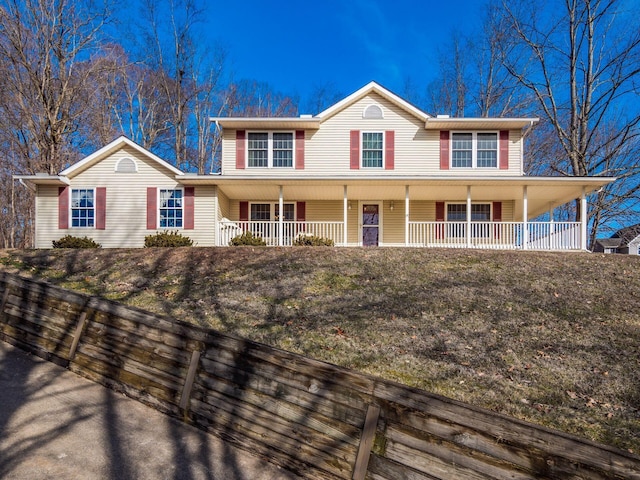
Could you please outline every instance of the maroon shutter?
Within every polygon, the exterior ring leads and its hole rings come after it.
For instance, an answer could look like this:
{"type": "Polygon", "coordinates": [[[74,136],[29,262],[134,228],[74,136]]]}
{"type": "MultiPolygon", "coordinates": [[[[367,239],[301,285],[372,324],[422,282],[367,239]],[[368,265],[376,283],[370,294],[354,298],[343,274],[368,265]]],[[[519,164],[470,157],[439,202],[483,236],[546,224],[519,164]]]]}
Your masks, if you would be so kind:
{"type": "Polygon", "coordinates": [[[157,188],[153,187],[148,187],[147,190],[147,226],[146,224],[147,229],[157,229],[157,188]]]}
{"type": "MultiPolygon", "coordinates": [[[[445,202],[436,202],[436,222],[445,222],[445,202]]],[[[436,225],[436,239],[440,239],[444,238],[444,225],[436,225]]]]}
{"type": "Polygon", "coordinates": [[[359,169],[360,165],[360,130],[352,130],[350,133],[350,169],[359,169]]]}
{"type": "Polygon", "coordinates": [[[95,203],[96,211],[96,219],[95,228],[99,230],[105,230],[106,226],[106,187],[96,187],[96,199],[95,203]]]}
{"type": "Polygon", "coordinates": [[[58,212],[59,216],[58,221],[58,229],[69,229],[69,223],[68,219],[69,213],[69,195],[70,187],[59,187],[58,192],[58,212]]]}
{"type": "Polygon", "coordinates": [[[509,131],[500,131],[499,154],[499,169],[509,169],[509,131]]]}
{"type": "Polygon", "coordinates": [[[395,131],[385,131],[385,169],[390,170],[394,170],[395,157],[394,159],[395,153],[395,131]]]}
{"type": "MultiPolygon", "coordinates": [[[[306,220],[306,203],[304,202],[296,202],[296,222],[305,222],[306,220]]],[[[298,226],[297,231],[305,231],[305,224],[303,224],[298,226]]]]}
{"type": "Polygon", "coordinates": [[[246,201],[242,201],[240,202],[239,203],[239,221],[244,222],[248,221],[249,219],[249,213],[248,202],[246,201]]]}
{"type": "MultiPolygon", "coordinates": [[[[502,202],[493,202],[492,207],[493,212],[492,217],[493,222],[502,222],[502,202]]],[[[497,239],[501,238],[501,225],[494,225],[494,237],[497,239]]]]}
{"type": "Polygon", "coordinates": [[[445,170],[449,170],[450,145],[450,131],[440,131],[440,169],[445,170]]]}
{"type": "Polygon", "coordinates": [[[194,229],[194,205],[195,187],[184,187],[184,229],[194,229]]]}
{"type": "Polygon", "coordinates": [[[305,157],[304,159],[305,145],[305,130],[297,130],[295,133],[295,169],[304,169],[305,157]]]}
{"type": "Polygon", "coordinates": [[[298,221],[302,222],[306,221],[306,203],[304,202],[297,202],[296,205],[296,221],[298,221]]]}
{"type": "Polygon", "coordinates": [[[236,169],[245,169],[245,130],[236,130],[236,169]]]}

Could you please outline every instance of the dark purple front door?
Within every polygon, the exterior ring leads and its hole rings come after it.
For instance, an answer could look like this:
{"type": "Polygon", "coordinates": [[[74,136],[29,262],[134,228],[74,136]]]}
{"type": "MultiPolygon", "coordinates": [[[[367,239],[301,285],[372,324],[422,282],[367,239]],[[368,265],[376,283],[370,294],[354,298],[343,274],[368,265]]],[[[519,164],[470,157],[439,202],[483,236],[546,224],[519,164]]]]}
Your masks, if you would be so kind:
{"type": "Polygon", "coordinates": [[[378,246],[379,242],[379,206],[376,204],[363,204],[362,217],[362,242],[363,246],[378,246]]]}

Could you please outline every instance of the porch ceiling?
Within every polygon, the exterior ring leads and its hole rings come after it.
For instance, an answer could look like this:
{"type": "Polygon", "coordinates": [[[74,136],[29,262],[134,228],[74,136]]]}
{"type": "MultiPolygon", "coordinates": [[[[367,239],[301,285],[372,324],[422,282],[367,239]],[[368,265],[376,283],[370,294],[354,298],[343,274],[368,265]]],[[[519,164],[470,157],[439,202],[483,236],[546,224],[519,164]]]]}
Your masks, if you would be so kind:
{"type": "Polygon", "coordinates": [[[409,200],[446,201],[458,202],[467,200],[467,187],[470,187],[472,201],[515,201],[516,215],[522,217],[523,198],[524,187],[527,186],[528,212],[530,217],[534,217],[580,197],[584,188],[588,194],[615,180],[615,178],[597,177],[522,177],[450,178],[435,177],[357,178],[311,178],[307,177],[261,178],[210,176],[185,176],[176,178],[185,185],[217,185],[227,198],[239,200],[274,201],[279,199],[280,185],[283,189],[283,198],[288,201],[337,200],[343,201],[344,195],[344,186],[347,185],[347,197],[351,200],[393,200],[397,202],[403,202],[405,198],[405,187],[409,186],[409,200]]]}

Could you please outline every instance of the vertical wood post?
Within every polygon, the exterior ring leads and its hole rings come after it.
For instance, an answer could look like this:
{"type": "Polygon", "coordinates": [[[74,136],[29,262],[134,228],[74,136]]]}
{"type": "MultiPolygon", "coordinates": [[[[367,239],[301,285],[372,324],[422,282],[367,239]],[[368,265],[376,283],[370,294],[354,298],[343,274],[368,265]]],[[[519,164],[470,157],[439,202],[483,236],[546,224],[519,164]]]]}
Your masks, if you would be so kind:
{"type": "Polygon", "coordinates": [[[82,311],[79,318],[75,331],[72,343],[69,351],[68,360],[72,361],[75,355],[78,344],[83,330],[86,323],[87,315],[86,311],[82,311]]]}
{"type": "Polygon", "coordinates": [[[281,184],[279,187],[279,216],[278,220],[279,224],[278,246],[282,247],[283,246],[284,212],[283,191],[283,187],[281,184]]]}
{"type": "Polygon", "coordinates": [[[377,405],[369,405],[367,411],[361,439],[357,455],[352,478],[354,480],[364,480],[367,470],[372,447],[374,442],[375,434],[380,413],[380,407],[377,405]]]}
{"type": "Polygon", "coordinates": [[[193,351],[192,354],[190,363],[189,368],[181,396],[180,403],[180,409],[186,410],[189,404],[189,399],[195,378],[198,366],[201,353],[200,351],[193,351]]]}

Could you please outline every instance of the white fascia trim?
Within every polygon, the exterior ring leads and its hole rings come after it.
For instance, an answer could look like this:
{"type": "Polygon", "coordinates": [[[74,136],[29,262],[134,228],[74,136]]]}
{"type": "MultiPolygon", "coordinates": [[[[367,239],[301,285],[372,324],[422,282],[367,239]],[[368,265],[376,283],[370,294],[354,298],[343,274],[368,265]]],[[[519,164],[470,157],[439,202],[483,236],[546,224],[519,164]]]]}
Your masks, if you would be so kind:
{"type": "Polygon", "coordinates": [[[136,143],[124,136],[121,136],[110,143],[64,170],[58,175],[63,176],[67,176],[72,175],[75,171],[96,160],[123,145],[127,145],[144,155],[148,157],[177,175],[181,175],[184,173],[172,165],[136,143]]]}
{"type": "Polygon", "coordinates": [[[395,94],[380,85],[374,81],[372,81],[358,90],[317,115],[315,118],[319,118],[325,120],[366,95],[372,92],[377,93],[391,102],[399,106],[405,110],[411,113],[418,118],[426,122],[430,116],[395,94]]]}

